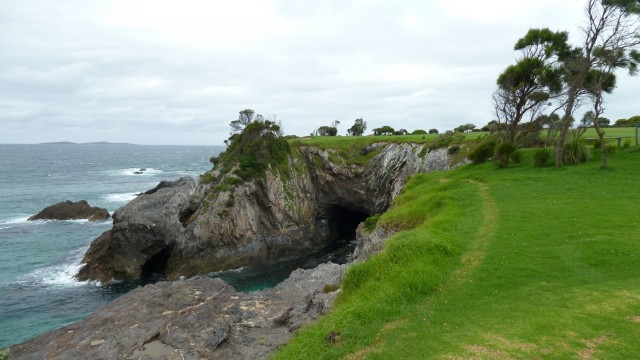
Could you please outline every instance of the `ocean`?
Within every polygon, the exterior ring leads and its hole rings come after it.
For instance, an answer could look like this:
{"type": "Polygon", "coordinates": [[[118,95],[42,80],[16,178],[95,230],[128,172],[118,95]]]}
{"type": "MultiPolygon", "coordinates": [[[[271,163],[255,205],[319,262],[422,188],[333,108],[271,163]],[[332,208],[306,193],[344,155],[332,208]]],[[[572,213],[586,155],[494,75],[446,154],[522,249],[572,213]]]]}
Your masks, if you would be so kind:
{"type": "Polygon", "coordinates": [[[91,223],[87,221],[27,221],[28,217],[37,213],[45,207],[64,200],[87,200],[91,206],[105,207],[111,213],[134,198],[136,194],[154,187],[160,180],[172,180],[187,175],[196,176],[211,168],[210,157],[225,148],[212,146],[155,146],[103,144],[44,144],[40,145],[0,145],[0,349],[21,342],[46,331],[74,322],[88,315],[99,306],[139,285],[135,283],[122,283],[104,286],[94,282],[76,282],[73,277],[80,267],[80,262],[91,241],[111,227],[111,221],[91,223]],[[146,168],[142,175],[134,173],[142,168],[146,168]]]}
{"type": "MultiPolygon", "coordinates": [[[[210,157],[222,151],[225,147],[207,146],[152,146],[117,144],[72,144],[0,145],[0,349],[22,342],[47,331],[75,322],[89,315],[100,306],[139,286],[165,279],[160,274],[141,281],[118,282],[106,285],[95,282],[78,282],[73,277],[79,269],[83,255],[95,238],[111,228],[111,221],[100,222],[76,221],[27,221],[28,217],[57,202],[87,200],[90,205],[106,208],[111,213],[131,200],[139,193],[155,187],[161,180],[174,180],[185,175],[198,176],[211,168],[210,157]],[[142,168],[147,169],[141,174],[135,174],[142,168]]],[[[341,239],[324,248],[300,258],[257,269],[239,269],[206,275],[222,278],[240,291],[251,291],[274,286],[286,278],[296,268],[312,268],[323,262],[346,263],[355,246],[355,239],[341,239]]]]}

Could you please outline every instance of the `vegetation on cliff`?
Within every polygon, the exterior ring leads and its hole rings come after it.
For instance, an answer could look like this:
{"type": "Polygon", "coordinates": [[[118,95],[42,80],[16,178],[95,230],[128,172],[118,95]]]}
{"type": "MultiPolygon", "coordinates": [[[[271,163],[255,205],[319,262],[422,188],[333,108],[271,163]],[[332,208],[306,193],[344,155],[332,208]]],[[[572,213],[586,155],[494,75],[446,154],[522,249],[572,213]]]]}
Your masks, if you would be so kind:
{"type": "Polygon", "coordinates": [[[242,179],[246,180],[264,175],[266,169],[270,166],[277,166],[285,162],[291,151],[289,144],[283,136],[281,126],[274,121],[266,120],[261,116],[257,116],[254,120],[252,110],[245,110],[240,113],[240,119],[230,122],[234,132],[227,142],[228,148],[217,157],[210,159],[214,165],[222,167],[226,171],[233,169],[234,173],[242,179]],[[251,111],[251,116],[246,115],[247,111],[251,111]]]}
{"type": "Polygon", "coordinates": [[[610,171],[601,171],[596,160],[561,170],[532,167],[533,150],[522,150],[522,162],[505,169],[497,169],[489,163],[470,165],[455,170],[414,176],[395,200],[391,209],[380,217],[376,226],[397,232],[387,242],[383,251],[369,261],[352,266],[342,284],[336,307],[317,323],[301,330],[293,341],[273,357],[277,359],[483,358],[635,358],[640,351],[640,301],[639,268],[640,245],[635,239],[640,227],[635,215],[640,193],[636,186],[640,152],[638,148],[620,149],[610,160],[610,171]]]}

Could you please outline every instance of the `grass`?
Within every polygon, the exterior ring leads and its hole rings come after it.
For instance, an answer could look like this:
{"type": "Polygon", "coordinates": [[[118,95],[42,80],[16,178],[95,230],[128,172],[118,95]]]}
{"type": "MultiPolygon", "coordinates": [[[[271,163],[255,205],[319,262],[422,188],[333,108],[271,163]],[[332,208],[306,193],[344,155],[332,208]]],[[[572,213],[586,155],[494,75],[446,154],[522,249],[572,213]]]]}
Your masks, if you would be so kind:
{"type": "MultiPolygon", "coordinates": [[[[293,145],[312,145],[324,148],[331,148],[335,149],[348,148],[355,146],[362,146],[377,142],[406,143],[430,143],[438,138],[438,134],[425,134],[423,135],[403,135],[381,136],[373,136],[373,135],[354,137],[355,136],[323,136],[299,138],[288,140],[293,145]]],[[[466,139],[475,139],[486,134],[486,132],[473,132],[464,134],[466,139]]]]}
{"type": "MultiPolygon", "coordinates": [[[[632,138],[633,141],[635,141],[635,127],[607,127],[609,128],[604,128],[605,132],[605,137],[615,137],[632,138]]],[[[597,138],[598,136],[594,128],[588,128],[582,138],[597,138]]]]}
{"type": "Polygon", "coordinates": [[[378,226],[400,231],[386,242],[384,251],[367,262],[350,267],[334,309],[316,323],[301,330],[291,343],[274,355],[275,359],[388,359],[392,358],[477,359],[543,358],[548,359],[632,359],[640,354],[640,249],[637,208],[640,198],[637,176],[640,171],[640,148],[620,150],[610,158],[610,171],[601,171],[597,160],[561,169],[532,167],[532,151],[525,149],[522,163],[505,169],[495,169],[492,164],[470,165],[451,171],[415,176],[396,199],[392,208],[380,217],[378,226]],[[340,341],[334,344],[324,340],[329,332],[340,333],[340,341]]]}

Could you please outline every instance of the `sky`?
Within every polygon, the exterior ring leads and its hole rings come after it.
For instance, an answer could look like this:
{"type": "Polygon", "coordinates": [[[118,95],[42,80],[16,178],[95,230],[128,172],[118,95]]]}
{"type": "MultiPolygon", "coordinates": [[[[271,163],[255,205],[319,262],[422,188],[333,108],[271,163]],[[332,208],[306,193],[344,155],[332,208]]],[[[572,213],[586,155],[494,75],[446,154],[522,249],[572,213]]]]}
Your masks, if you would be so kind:
{"type": "MultiPolygon", "coordinates": [[[[409,130],[438,128],[441,132],[469,122],[481,127],[494,118],[490,99],[498,74],[518,57],[512,45],[532,27],[569,31],[572,43],[578,45],[586,0],[488,1],[363,0],[359,1],[211,0],[107,0],[1,0],[0,5],[0,143],[81,142],[101,141],[177,145],[220,145],[229,135],[229,122],[237,118],[239,111],[247,108],[281,122],[285,133],[303,136],[338,119],[341,136],[357,117],[366,120],[368,130],[385,125],[409,130]]],[[[617,90],[608,97],[605,116],[613,120],[640,114],[636,99],[640,89],[640,79],[620,74],[617,90]]]]}

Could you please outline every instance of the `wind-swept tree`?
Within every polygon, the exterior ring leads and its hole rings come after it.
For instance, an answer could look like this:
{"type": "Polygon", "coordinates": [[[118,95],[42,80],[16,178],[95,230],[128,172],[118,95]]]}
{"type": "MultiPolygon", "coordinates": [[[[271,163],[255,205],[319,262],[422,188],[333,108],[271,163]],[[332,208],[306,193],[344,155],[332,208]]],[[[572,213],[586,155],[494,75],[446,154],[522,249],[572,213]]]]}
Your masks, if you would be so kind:
{"type": "Polygon", "coordinates": [[[557,96],[562,90],[561,72],[557,64],[563,58],[571,51],[567,43],[568,36],[567,32],[553,32],[545,27],[544,29],[532,29],[516,43],[515,49],[521,51],[521,58],[513,65],[507,67],[499,76],[497,80],[497,88],[493,95],[494,110],[499,125],[495,128],[502,141],[514,143],[521,122],[526,119],[534,120],[551,98],[557,96]]]}
{"type": "MultiPolygon", "coordinates": [[[[640,24],[638,16],[640,12],[640,0],[588,0],[585,11],[588,19],[582,29],[582,46],[563,59],[562,69],[565,86],[564,95],[560,107],[565,111],[561,120],[560,129],[556,150],[556,166],[561,166],[563,159],[563,148],[567,138],[568,131],[572,124],[574,112],[584,97],[588,96],[592,102],[596,121],[604,109],[603,104],[603,97],[605,93],[610,93],[615,86],[615,70],[620,69],[627,69],[632,76],[636,74],[640,60],[640,55],[635,48],[640,44],[640,24]]],[[[601,129],[597,121],[593,123],[601,139],[605,134],[600,135],[601,129]]],[[[606,168],[606,158],[602,166],[606,168]]]]}

